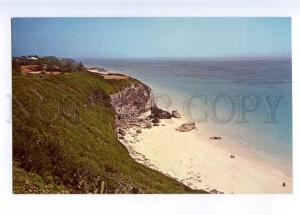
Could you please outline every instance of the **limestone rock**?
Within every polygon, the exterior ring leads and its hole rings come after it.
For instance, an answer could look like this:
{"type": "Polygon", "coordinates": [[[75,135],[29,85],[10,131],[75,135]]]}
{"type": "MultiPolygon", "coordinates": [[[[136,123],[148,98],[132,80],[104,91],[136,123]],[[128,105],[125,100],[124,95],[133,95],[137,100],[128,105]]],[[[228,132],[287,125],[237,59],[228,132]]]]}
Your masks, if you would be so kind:
{"type": "Polygon", "coordinates": [[[181,118],[181,114],[176,110],[173,110],[172,113],[172,117],[177,118],[181,118]]]}
{"type": "Polygon", "coordinates": [[[121,135],[125,136],[126,135],[126,131],[120,128],[119,127],[118,133],[121,135]]]}
{"type": "Polygon", "coordinates": [[[137,129],[136,132],[136,133],[141,134],[142,133],[141,129],[137,129]]]}
{"type": "Polygon", "coordinates": [[[139,83],[135,83],[130,86],[125,88],[118,92],[111,95],[110,96],[110,102],[115,111],[118,116],[119,119],[130,118],[134,118],[145,112],[154,106],[154,101],[153,96],[149,87],[143,84],[139,83]]]}
{"type": "Polygon", "coordinates": [[[196,128],[195,123],[193,122],[189,122],[191,123],[185,123],[183,124],[179,127],[174,130],[181,132],[185,132],[190,131],[196,128]]]}
{"type": "Polygon", "coordinates": [[[154,123],[160,123],[160,120],[157,118],[155,118],[151,121],[154,123]]]}
{"type": "Polygon", "coordinates": [[[146,120],[145,127],[145,128],[149,128],[147,129],[152,128],[152,126],[151,122],[147,121],[146,120]]]}
{"type": "Polygon", "coordinates": [[[151,107],[151,114],[152,114],[154,118],[163,119],[168,119],[172,118],[172,115],[167,111],[161,109],[157,107],[151,107]]]}

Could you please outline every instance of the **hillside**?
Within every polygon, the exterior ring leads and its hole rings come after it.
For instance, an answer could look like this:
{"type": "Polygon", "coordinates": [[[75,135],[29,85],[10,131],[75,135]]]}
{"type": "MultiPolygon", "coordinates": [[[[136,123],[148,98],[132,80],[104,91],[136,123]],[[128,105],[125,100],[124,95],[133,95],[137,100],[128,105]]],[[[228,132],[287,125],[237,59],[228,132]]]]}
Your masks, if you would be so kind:
{"type": "Polygon", "coordinates": [[[186,186],[156,171],[150,169],[134,161],[129,155],[125,147],[119,142],[114,128],[116,114],[110,102],[110,95],[130,86],[134,83],[141,83],[134,79],[107,80],[96,74],[85,72],[74,72],[72,73],[63,73],[59,75],[46,74],[32,75],[13,75],[13,189],[14,193],[181,193],[202,192],[192,190],[186,186]]]}

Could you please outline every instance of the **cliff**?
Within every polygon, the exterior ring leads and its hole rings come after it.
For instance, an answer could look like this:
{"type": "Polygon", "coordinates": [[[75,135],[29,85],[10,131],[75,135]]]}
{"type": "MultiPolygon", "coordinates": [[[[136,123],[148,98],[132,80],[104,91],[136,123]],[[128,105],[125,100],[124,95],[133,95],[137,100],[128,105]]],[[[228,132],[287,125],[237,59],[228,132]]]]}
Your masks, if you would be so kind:
{"type": "Polygon", "coordinates": [[[133,118],[139,116],[140,114],[145,112],[151,109],[155,105],[151,90],[149,87],[141,83],[137,82],[130,85],[130,86],[126,87],[118,92],[114,93],[115,94],[110,95],[111,101],[111,103],[114,109],[118,116],[118,119],[125,118],[133,118]]]}

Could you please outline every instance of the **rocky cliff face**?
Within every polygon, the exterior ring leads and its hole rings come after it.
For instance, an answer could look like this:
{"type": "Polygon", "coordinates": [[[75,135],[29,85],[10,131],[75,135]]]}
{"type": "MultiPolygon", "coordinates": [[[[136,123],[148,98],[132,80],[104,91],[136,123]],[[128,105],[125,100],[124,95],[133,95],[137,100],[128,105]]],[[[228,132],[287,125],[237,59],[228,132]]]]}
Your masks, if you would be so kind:
{"type": "Polygon", "coordinates": [[[140,114],[150,110],[151,107],[155,106],[153,96],[149,87],[141,83],[133,83],[133,84],[116,93],[115,93],[110,96],[112,105],[117,114],[119,119],[126,118],[133,118],[140,115],[140,114]]]}

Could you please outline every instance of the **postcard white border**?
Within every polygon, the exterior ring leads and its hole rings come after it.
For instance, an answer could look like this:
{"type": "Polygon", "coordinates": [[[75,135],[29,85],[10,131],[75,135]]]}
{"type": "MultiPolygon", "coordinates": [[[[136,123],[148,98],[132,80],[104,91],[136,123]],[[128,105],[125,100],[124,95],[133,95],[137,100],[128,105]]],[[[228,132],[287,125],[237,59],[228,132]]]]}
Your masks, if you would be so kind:
{"type": "Polygon", "coordinates": [[[213,215],[220,214],[224,215],[231,214],[270,214],[274,215],[289,214],[299,214],[299,201],[300,197],[299,180],[300,150],[298,143],[300,139],[299,131],[300,123],[300,98],[299,94],[300,90],[300,41],[296,38],[300,38],[300,4],[295,1],[274,0],[230,1],[171,1],[146,1],[107,1],[87,1],[81,0],[43,1],[34,0],[29,3],[25,1],[0,1],[0,69],[1,73],[0,84],[0,126],[1,130],[0,159],[0,208],[1,214],[29,214],[33,215],[60,214],[139,214],[198,214],[213,215]],[[10,21],[11,17],[101,17],[103,16],[139,17],[158,16],[181,16],[201,16],[225,16],[285,16],[292,17],[292,44],[293,66],[293,114],[294,186],[293,194],[281,195],[12,195],[12,188],[11,170],[12,160],[11,125],[11,75],[10,71],[11,61],[11,48],[10,21]]]}

